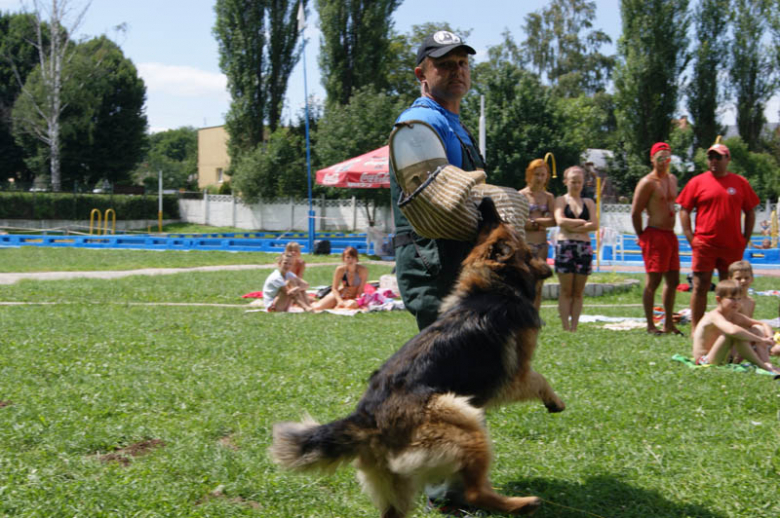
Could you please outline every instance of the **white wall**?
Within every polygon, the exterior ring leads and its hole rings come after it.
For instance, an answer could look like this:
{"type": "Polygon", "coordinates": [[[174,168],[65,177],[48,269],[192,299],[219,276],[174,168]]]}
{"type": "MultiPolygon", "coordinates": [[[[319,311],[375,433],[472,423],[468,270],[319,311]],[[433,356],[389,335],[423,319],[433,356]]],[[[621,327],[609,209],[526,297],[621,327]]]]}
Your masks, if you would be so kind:
{"type": "MultiPolygon", "coordinates": [[[[245,229],[272,231],[307,230],[308,202],[286,202],[260,203],[248,206],[232,196],[218,195],[208,195],[202,200],[179,200],[181,217],[183,221],[214,226],[227,226],[245,229]]],[[[365,232],[368,227],[368,222],[363,203],[353,198],[352,200],[314,200],[317,231],[350,231],[365,232]]],[[[627,204],[602,204],[601,227],[612,228],[623,234],[634,234],[630,213],[631,206],[627,204]]],[[[390,207],[378,207],[376,213],[376,229],[390,234],[393,230],[392,214],[390,207]]],[[[759,232],[759,223],[770,218],[771,211],[777,206],[768,202],[756,208],[756,219],[755,232],[759,232]]],[[[677,217],[675,232],[681,235],[682,229],[677,217]]],[[[695,221],[695,212],[692,219],[695,221]]]]}
{"type": "MultiPolygon", "coordinates": [[[[213,226],[227,226],[250,230],[281,231],[297,230],[304,231],[308,229],[308,201],[286,201],[262,202],[252,205],[246,205],[237,198],[227,195],[204,195],[203,200],[180,199],[179,205],[182,221],[213,226]]],[[[316,230],[321,231],[354,231],[363,232],[369,227],[364,202],[355,199],[347,200],[326,200],[321,198],[314,200],[313,207],[315,214],[316,230]]],[[[376,227],[386,233],[391,232],[393,227],[391,209],[387,207],[376,207],[376,227]]]]}

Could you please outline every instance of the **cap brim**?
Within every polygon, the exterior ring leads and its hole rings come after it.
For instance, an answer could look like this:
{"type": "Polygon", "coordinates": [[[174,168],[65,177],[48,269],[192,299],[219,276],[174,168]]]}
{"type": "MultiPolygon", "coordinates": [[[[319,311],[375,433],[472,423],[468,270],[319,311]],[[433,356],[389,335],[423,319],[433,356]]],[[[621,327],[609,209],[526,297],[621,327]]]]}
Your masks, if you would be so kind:
{"type": "Polygon", "coordinates": [[[432,51],[427,54],[428,57],[439,58],[458,48],[464,48],[468,54],[474,55],[476,52],[473,48],[468,45],[464,44],[455,44],[447,46],[441,47],[432,51]]]}
{"type": "Polygon", "coordinates": [[[730,153],[723,150],[717,147],[713,146],[714,147],[709,148],[706,153],[714,152],[722,156],[730,156],[730,153]]]}

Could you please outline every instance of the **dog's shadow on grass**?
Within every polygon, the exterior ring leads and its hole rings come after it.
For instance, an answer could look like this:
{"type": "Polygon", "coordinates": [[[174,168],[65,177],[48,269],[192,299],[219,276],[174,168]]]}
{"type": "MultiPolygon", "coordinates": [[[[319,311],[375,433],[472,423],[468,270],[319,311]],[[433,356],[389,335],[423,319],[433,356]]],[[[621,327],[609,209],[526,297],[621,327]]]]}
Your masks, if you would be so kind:
{"type": "Polygon", "coordinates": [[[644,518],[648,517],[661,518],[695,517],[700,518],[726,518],[725,515],[714,512],[696,504],[675,502],[658,492],[627,484],[614,476],[605,475],[592,478],[581,484],[546,478],[529,479],[521,482],[511,482],[497,489],[506,496],[521,496],[534,495],[543,499],[544,503],[535,516],[541,518],[555,517],[560,518],[592,517],[609,518],[644,518]]]}

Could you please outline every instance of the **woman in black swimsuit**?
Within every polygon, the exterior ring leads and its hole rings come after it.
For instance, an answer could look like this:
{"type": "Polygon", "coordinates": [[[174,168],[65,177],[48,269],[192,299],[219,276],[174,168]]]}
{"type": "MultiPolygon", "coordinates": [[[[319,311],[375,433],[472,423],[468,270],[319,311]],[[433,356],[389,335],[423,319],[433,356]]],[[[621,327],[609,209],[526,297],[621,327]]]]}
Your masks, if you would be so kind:
{"type": "Polygon", "coordinates": [[[581,197],[585,173],[579,166],[573,166],[564,171],[564,182],[567,187],[567,194],[556,199],[554,214],[559,229],[555,252],[555,270],[559,278],[560,290],[558,307],[563,329],[572,332],[576,330],[583,303],[583,294],[587,279],[592,270],[591,266],[593,255],[590,238],[590,232],[598,230],[599,224],[595,205],[592,199],[581,197]]]}

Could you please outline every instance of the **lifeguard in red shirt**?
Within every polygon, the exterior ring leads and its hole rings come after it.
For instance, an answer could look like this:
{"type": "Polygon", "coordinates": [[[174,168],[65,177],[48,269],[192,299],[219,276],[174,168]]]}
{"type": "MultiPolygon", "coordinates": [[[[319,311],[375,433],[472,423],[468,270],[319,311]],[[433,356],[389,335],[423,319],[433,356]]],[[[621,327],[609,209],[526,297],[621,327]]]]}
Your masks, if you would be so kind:
{"type": "Polygon", "coordinates": [[[691,299],[692,331],[704,313],[713,272],[717,268],[720,279],[728,279],[728,268],[731,263],[741,260],[752,233],[755,221],[754,209],[759,203],[759,199],[746,179],[728,171],[730,152],[724,144],[715,144],[707,150],[707,159],[710,170],[691,179],[677,198],[677,203],[681,206],[680,219],[684,234],[692,249],[693,291],[691,299]],[[695,234],[692,230],[691,214],[696,209],[695,234]],[[744,228],[741,223],[741,214],[745,213],[744,228]]]}

